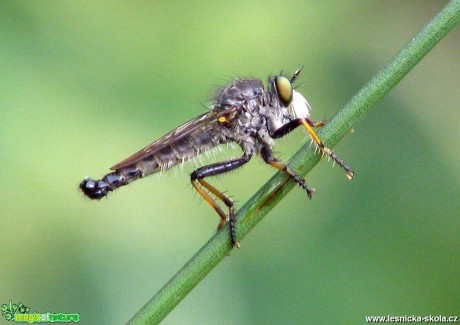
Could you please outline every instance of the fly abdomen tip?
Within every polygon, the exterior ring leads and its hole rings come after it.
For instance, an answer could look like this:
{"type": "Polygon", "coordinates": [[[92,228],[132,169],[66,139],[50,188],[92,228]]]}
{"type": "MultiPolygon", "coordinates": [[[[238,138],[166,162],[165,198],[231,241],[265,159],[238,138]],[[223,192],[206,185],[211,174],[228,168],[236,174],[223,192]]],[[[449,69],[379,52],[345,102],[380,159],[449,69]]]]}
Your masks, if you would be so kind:
{"type": "Polygon", "coordinates": [[[102,198],[107,195],[108,192],[111,191],[109,184],[101,180],[94,180],[90,178],[85,178],[80,184],[79,186],[82,191],[88,198],[98,200],[102,198]]]}

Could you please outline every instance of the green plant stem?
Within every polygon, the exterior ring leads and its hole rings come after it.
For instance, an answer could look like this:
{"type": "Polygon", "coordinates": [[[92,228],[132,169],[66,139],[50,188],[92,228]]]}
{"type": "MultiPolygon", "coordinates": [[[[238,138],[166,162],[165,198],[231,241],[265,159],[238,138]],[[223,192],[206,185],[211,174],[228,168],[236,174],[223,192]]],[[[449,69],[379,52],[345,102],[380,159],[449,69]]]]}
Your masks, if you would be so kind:
{"type": "MultiPolygon", "coordinates": [[[[325,143],[331,147],[335,146],[350,130],[368,112],[451,30],[456,26],[460,19],[460,0],[452,0],[423,28],[417,36],[410,40],[408,44],[362,89],[347,104],[318,134],[325,143]]],[[[128,323],[133,324],[157,324],[232,250],[229,237],[228,227],[224,227],[221,231],[217,232],[169,281],[166,285],[141,308],[128,323]]],[[[239,242],[296,184],[288,178],[284,173],[278,172],[236,213],[237,225],[237,235],[239,242]]],[[[320,160],[320,156],[314,152],[307,143],[290,159],[289,167],[303,177],[320,160]]]]}

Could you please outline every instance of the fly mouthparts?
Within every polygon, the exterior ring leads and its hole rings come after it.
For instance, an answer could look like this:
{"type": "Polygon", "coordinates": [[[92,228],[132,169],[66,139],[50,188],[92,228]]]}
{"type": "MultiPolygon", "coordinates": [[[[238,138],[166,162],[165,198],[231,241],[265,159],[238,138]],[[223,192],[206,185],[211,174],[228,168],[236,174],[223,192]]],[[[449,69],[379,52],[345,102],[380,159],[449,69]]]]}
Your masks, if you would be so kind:
{"type": "Polygon", "coordinates": [[[307,118],[310,116],[310,112],[311,108],[308,102],[301,93],[297,92],[298,91],[293,90],[293,97],[292,102],[290,106],[293,114],[295,118],[307,118]]]}

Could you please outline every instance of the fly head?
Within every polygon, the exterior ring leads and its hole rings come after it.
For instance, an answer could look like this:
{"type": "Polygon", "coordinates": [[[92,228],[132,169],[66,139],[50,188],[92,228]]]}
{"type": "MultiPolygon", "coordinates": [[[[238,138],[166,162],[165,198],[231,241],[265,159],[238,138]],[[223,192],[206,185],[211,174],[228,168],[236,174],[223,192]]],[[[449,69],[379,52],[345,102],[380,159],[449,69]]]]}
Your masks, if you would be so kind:
{"type": "Polygon", "coordinates": [[[303,96],[303,95],[296,91],[293,84],[296,79],[300,74],[302,68],[299,68],[290,79],[282,74],[269,78],[269,83],[271,88],[271,92],[276,96],[273,96],[282,108],[287,108],[292,118],[304,118],[309,117],[311,109],[307,101],[303,96]]]}

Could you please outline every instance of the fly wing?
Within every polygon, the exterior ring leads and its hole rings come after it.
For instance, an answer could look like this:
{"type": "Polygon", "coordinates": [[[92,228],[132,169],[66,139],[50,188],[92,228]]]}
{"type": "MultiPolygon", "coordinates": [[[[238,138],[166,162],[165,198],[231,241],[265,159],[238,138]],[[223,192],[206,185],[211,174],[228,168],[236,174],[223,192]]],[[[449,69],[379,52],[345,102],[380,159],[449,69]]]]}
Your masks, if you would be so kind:
{"type": "Polygon", "coordinates": [[[234,108],[229,108],[219,111],[215,111],[213,110],[198,116],[183,124],[165,135],[117,164],[113,165],[110,169],[113,170],[117,170],[131,165],[164,148],[185,137],[196,130],[205,125],[212,122],[216,122],[219,117],[230,114],[236,109],[234,108]]]}

